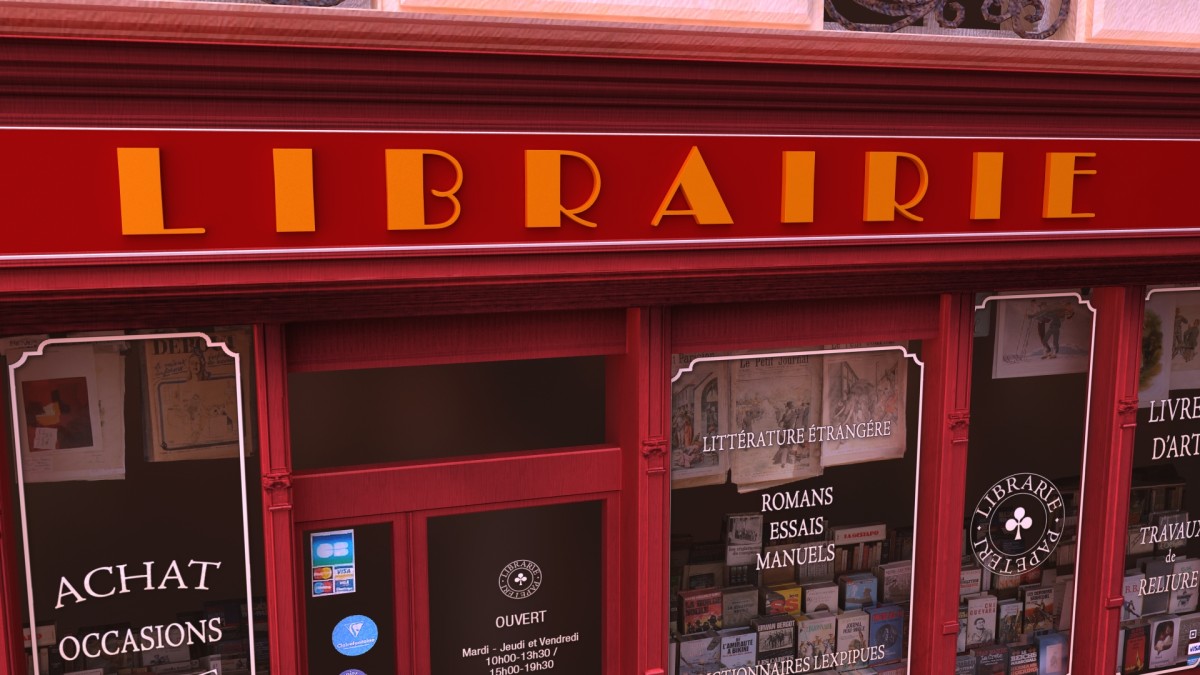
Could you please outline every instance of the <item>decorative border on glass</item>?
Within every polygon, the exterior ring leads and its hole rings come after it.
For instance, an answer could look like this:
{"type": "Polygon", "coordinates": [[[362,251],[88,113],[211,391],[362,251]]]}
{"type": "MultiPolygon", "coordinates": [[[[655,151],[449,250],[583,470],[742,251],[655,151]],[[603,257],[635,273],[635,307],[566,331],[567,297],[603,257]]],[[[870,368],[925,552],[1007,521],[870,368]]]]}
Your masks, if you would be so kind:
{"type": "MultiPolygon", "coordinates": [[[[989,295],[981,300],[975,307],[976,312],[985,309],[989,301],[1071,299],[1091,312],[1090,337],[1088,341],[1086,359],[1087,389],[1080,485],[1078,501],[1078,511],[1082,519],[1087,482],[1086,472],[1090,425],[1096,321],[1096,309],[1077,292],[989,295]]],[[[1052,361],[1053,365],[1046,366],[1047,372],[1040,373],[1027,367],[1014,372],[997,365],[1005,359],[1000,345],[1007,327],[1002,319],[1005,314],[998,309],[996,345],[993,366],[993,378],[1030,376],[1040,374],[1057,374],[1082,371],[1075,366],[1060,366],[1049,355],[1057,355],[1061,347],[1060,336],[1056,329],[1040,330],[1038,337],[1043,347],[1042,354],[1037,354],[1029,349],[1018,349],[1016,353],[1023,358],[1017,361],[1032,361],[1033,355],[1038,357],[1037,365],[1052,361]]],[[[1072,598],[1072,618],[1077,614],[1079,579],[1077,573],[1073,581],[1072,598]]],[[[1083,528],[1081,523],[1077,527],[1075,561],[1076,569],[1079,568],[1081,546],[1077,543],[1082,537],[1083,528]]],[[[1038,314],[1027,315],[1030,324],[1023,327],[1027,333],[1039,320],[1038,314]]],[[[1067,653],[1073,653],[1076,631],[1072,630],[1067,653]]],[[[1055,308],[1041,307],[1040,312],[1053,312],[1055,308]]],[[[1046,323],[1054,322],[1054,316],[1045,316],[1046,323]]],[[[1023,338],[1026,342],[1030,336],[1017,337],[1018,346],[1023,338]]],[[[1009,330],[1010,337],[1022,332],[1009,330]]],[[[1069,668],[1064,675],[1072,675],[1069,668]]],[[[1014,365],[1011,359],[1007,366],[1014,365]]]]}
{"type": "MultiPolygon", "coordinates": [[[[908,362],[919,368],[912,521],[912,542],[916,541],[917,511],[920,487],[922,418],[924,398],[924,364],[917,355],[900,345],[727,354],[697,357],[678,369],[670,380],[674,386],[685,374],[698,373],[704,379],[686,391],[672,391],[672,489],[717,483],[716,477],[680,466],[675,456],[683,443],[701,449],[700,459],[709,454],[718,456],[716,470],[724,483],[724,472],[731,469],[722,450],[765,448],[762,470],[732,467],[732,477],[740,492],[771,489],[788,483],[822,475],[825,466],[835,466],[902,457],[906,449],[908,432],[904,406],[901,401],[895,421],[887,422],[863,418],[864,409],[853,402],[850,392],[838,405],[826,405],[828,379],[840,382],[839,391],[854,389],[855,366],[876,364],[877,355],[899,352],[897,372],[881,376],[891,381],[896,397],[906,396],[908,362]],[[706,396],[705,386],[717,381],[715,372],[704,373],[706,364],[749,361],[747,368],[764,370],[741,377],[756,399],[769,400],[771,386],[814,395],[814,401],[786,401],[783,410],[776,406],[775,416],[778,428],[731,434],[697,435],[694,415],[713,414],[731,419],[737,417],[738,400],[715,404],[716,396],[706,396]],[[821,373],[793,367],[808,365],[807,357],[824,357],[816,367],[821,373]],[[826,448],[850,433],[854,433],[854,442],[826,448]],[[717,405],[732,406],[735,410],[708,410],[717,405]],[[738,482],[739,470],[749,483],[738,482]],[[776,475],[783,470],[791,471],[786,478],[776,475]]],[[[851,548],[855,541],[873,541],[884,537],[883,530],[875,525],[841,527],[827,533],[831,538],[823,545],[785,544],[774,548],[792,547],[793,551],[769,551],[758,556],[768,562],[762,574],[767,575],[775,555],[782,563],[790,553],[805,558],[810,565],[832,569],[838,566],[836,548],[851,548]]],[[[843,574],[847,612],[843,616],[853,625],[852,615],[884,612],[873,617],[895,636],[905,620],[889,603],[883,584],[873,592],[877,581],[873,573],[867,573],[868,580],[852,580],[862,574],[843,574]],[[862,586],[864,595],[860,599],[855,582],[862,586]],[[876,610],[875,593],[879,594],[880,604],[876,610]]],[[[763,495],[765,510],[773,511],[800,506],[820,505],[832,502],[832,487],[763,495]]],[[[807,528],[818,517],[773,523],[783,534],[804,535],[813,533],[807,528]]],[[[900,658],[901,651],[891,655],[891,648],[862,645],[863,663],[900,658]]],[[[916,550],[914,545],[908,565],[907,589],[915,589],[916,550]]],[[[772,630],[771,617],[763,616],[750,621],[758,633],[772,630]]],[[[749,516],[758,529],[762,526],[762,514],[727,514],[727,519],[749,516]]],[[[838,653],[854,644],[835,635],[838,653]]],[[[903,653],[905,670],[911,656],[912,642],[911,637],[903,653]]],[[[838,605],[838,585],[831,584],[833,607],[838,605]]],[[[768,650],[759,647],[756,658],[761,662],[769,656],[768,650]]],[[[729,547],[725,557],[746,553],[735,547],[729,547]]],[[[700,425],[704,430],[712,427],[711,421],[700,425]]],[[[755,554],[750,552],[748,559],[754,565],[755,554]]],[[[752,413],[742,410],[742,418],[752,413]]],[[[782,608],[769,611],[791,612],[782,608]]],[[[761,532],[753,539],[762,540],[761,532]]],[[[742,427],[750,423],[743,418],[742,427]]],[[[871,557],[863,554],[863,562],[871,557]]]]}
{"type": "MultiPolygon", "coordinates": [[[[1200,286],[1168,287],[1148,289],[1145,298],[1147,316],[1152,310],[1157,313],[1166,312],[1174,316],[1171,331],[1166,328],[1163,315],[1159,314],[1158,334],[1160,340],[1156,362],[1147,365],[1145,347],[1146,333],[1143,332],[1143,360],[1139,385],[1139,408],[1150,407],[1150,423],[1168,421],[1171,417],[1165,413],[1163,405],[1158,408],[1158,419],[1155,419],[1154,403],[1166,403],[1173,389],[1200,389],[1200,360],[1196,360],[1197,370],[1186,369],[1181,373],[1176,373],[1172,363],[1176,356],[1184,356],[1186,364],[1194,359],[1196,338],[1200,331],[1200,323],[1193,318],[1189,324],[1172,294],[1200,292],[1200,286]],[[1185,337],[1187,344],[1181,346],[1176,343],[1178,330],[1180,337],[1185,337]],[[1155,294],[1160,294],[1158,299],[1162,304],[1153,303],[1155,294]],[[1185,320],[1183,326],[1178,325],[1181,318],[1185,320]]],[[[1179,539],[1165,540],[1165,536],[1154,543],[1142,541],[1148,549],[1145,553],[1157,552],[1160,556],[1163,548],[1167,548],[1166,567],[1157,571],[1169,573],[1164,593],[1149,593],[1142,595],[1143,588],[1133,586],[1128,589],[1137,600],[1135,605],[1130,599],[1128,607],[1140,609],[1151,595],[1168,595],[1164,614],[1153,615],[1166,619],[1161,624],[1172,625],[1176,643],[1184,640],[1184,619],[1195,614],[1174,609],[1175,602],[1181,591],[1185,592],[1192,585],[1182,580],[1189,580],[1194,584],[1196,569],[1194,559],[1188,559],[1189,569],[1182,572],[1176,572],[1174,567],[1176,555],[1174,549],[1180,545],[1180,539],[1186,540],[1186,534],[1190,527],[1184,524],[1195,521],[1181,521],[1177,511],[1160,513],[1158,522],[1160,527],[1171,527],[1184,536],[1179,539]],[[1177,591],[1171,584],[1172,577],[1181,585],[1177,591]]],[[[1184,664],[1162,670],[1151,670],[1153,661],[1147,660],[1145,672],[1161,675],[1194,669],[1200,660],[1200,644],[1193,646],[1189,639],[1186,651],[1182,644],[1171,651],[1187,655],[1184,664]]],[[[1123,597],[1128,583],[1146,582],[1135,577],[1151,575],[1148,566],[1146,573],[1127,578],[1122,585],[1123,597]]],[[[1118,654],[1122,654],[1126,641],[1122,638],[1118,648],[1118,654]]],[[[1153,645],[1155,641],[1147,630],[1147,646],[1153,645]]],[[[1162,448],[1166,454],[1174,451],[1176,447],[1172,446],[1162,448]]],[[[1123,666],[1119,658],[1116,673],[1120,675],[1123,666]]],[[[1137,456],[1135,451],[1133,462],[1136,469],[1137,456]]],[[[1196,625],[1189,623],[1189,628],[1194,630],[1196,625]]],[[[1149,516],[1154,523],[1155,514],[1149,516]]],[[[1127,557],[1131,553],[1127,547],[1127,557]]],[[[1123,616],[1127,610],[1122,609],[1123,616]]],[[[1132,522],[1127,526],[1134,527],[1132,522]]]]}
{"type": "MultiPolygon", "coordinates": [[[[233,359],[237,410],[237,440],[241,494],[241,506],[246,602],[246,626],[248,635],[254,636],[254,627],[246,472],[245,426],[240,355],[232,350],[223,342],[213,342],[209,336],[200,332],[116,335],[69,338],[54,338],[42,340],[35,351],[26,351],[14,362],[9,365],[10,400],[16,474],[21,520],[29,620],[31,626],[37,626],[33,585],[33,570],[29,545],[29,530],[26,506],[24,452],[25,444],[22,440],[21,414],[17,389],[17,370],[32,357],[45,355],[45,349],[59,345],[94,344],[108,342],[141,342],[159,339],[203,339],[207,348],[219,348],[233,359]]],[[[255,675],[257,671],[255,649],[249,648],[250,674],[255,675]]],[[[37,631],[31,631],[32,653],[38,654],[37,631]]],[[[43,675],[37,657],[31,660],[34,675],[43,675]]]]}

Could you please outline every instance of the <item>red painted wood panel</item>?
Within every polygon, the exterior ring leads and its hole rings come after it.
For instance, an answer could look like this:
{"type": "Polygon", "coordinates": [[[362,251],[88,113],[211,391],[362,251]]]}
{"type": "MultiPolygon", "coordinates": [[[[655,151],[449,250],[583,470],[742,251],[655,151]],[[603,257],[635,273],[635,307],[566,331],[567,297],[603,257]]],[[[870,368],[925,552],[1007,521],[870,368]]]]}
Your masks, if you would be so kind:
{"type": "Polygon", "coordinates": [[[914,563],[916,580],[913,593],[910,673],[952,672],[958,631],[959,573],[961,566],[961,518],[955,514],[964,514],[967,449],[974,319],[973,297],[968,294],[946,294],[940,298],[938,312],[939,334],[923,343],[922,356],[925,363],[925,394],[921,420],[922,438],[917,527],[914,563]]]}
{"type": "Polygon", "coordinates": [[[619,466],[621,451],[617,448],[593,448],[533,453],[511,453],[435,463],[362,467],[342,471],[301,474],[293,477],[296,520],[308,521],[493,503],[615,490],[622,486],[619,466]]]}
{"type": "Polygon", "coordinates": [[[13,499],[13,480],[8,459],[11,446],[8,430],[0,434],[0,452],[6,459],[0,463],[0,550],[0,664],[10,673],[25,673],[26,669],[22,638],[22,605],[26,600],[26,592],[19,583],[23,563],[18,557],[20,517],[13,499]]]}
{"type": "Polygon", "coordinates": [[[546,312],[517,314],[313,322],[287,325],[287,368],[292,371],[312,371],[407,366],[437,363],[454,363],[612,354],[624,350],[623,313],[620,309],[563,313],[546,312]]]}
{"type": "Polygon", "coordinates": [[[800,302],[748,302],[739,304],[675,307],[671,313],[671,349],[676,353],[741,349],[759,349],[820,346],[835,343],[914,340],[931,338],[939,334],[939,299],[936,295],[920,296],[816,300],[800,302]]]}
{"type": "Polygon", "coordinates": [[[610,437],[617,438],[622,449],[622,471],[624,489],[621,495],[622,541],[620,611],[624,621],[621,634],[621,673],[652,673],[659,669],[666,673],[669,573],[670,517],[669,445],[667,439],[670,356],[667,347],[667,314],[663,309],[629,309],[627,327],[628,353],[610,360],[608,393],[610,437]]]}
{"type": "MultiPolygon", "coordinates": [[[[298,672],[299,642],[297,612],[300,581],[294,536],[290,451],[288,446],[287,391],[282,327],[275,325],[259,325],[255,327],[257,401],[260,439],[258,443],[261,473],[259,477],[248,476],[246,480],[259,482],[258,488],[263,490],[263,511],[268,621],[272,671],[285,673],[298,672]]],[[[251,483],[246,489],[257,489],[251,483]]]]}
{"type": "Polygon", "coordinates": [[[1090,298],[1096,312],[1096,331],[1093,358],[1087,449],[1078,553],[1077,588],[1071,673],[1078,675],[1116,673],[1116,657],[1124,570],[1130,485],[1134,455],[1134,443],[1145,291],[1139,286],[1096,288],[1090,298]]]}

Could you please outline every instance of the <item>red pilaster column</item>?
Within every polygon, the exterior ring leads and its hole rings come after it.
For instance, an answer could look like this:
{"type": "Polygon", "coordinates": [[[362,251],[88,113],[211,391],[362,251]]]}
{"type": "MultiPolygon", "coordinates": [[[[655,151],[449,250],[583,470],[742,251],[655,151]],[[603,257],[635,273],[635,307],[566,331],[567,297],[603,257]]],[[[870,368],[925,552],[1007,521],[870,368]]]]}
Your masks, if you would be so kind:
{"type": "Polygon", "coordinates": [[[1139,287],[1108,287],[1095,289],[1091,301],[1096,313],[1087,446],[1080,527],[1072,671],[1073,675],[1109,674],[1116,672],[1116,653],[1125,555],[1129,489],[1132,467],[1145,290],[1139,287]]]}
{"type": "Polygon", "coordinates": [[[13,480],[8,459],[11,446],[9,433],[7,429],[0,436],[0,454],[6,459],[0,463],[0,669],[10,673],[26,673],[22,636],[21,603],[26,602],[26,591],[17,584],[20,577],[18,572],[20,563],[17,551],[20,536],[17,529],[20,516],[13,506],[13,480]]]}
{"type": "Polygon", "coordinates": [[[961,542],[966,472],[974,311],[972,295],[967,294],[945,294],[940,299],[938,337],[924,342],[922,352],[925,368],[925,375],[917,533],[915,555],[915,584],[913,588],[910,673],[941,673],[952,671],[958,630],[958,603],[961,542]]]}
{"type": "Polygon", "coordinates": [[[297,589],[291,479],[291,466],[288,443],[286,355],[282,327],[278,325],[256,326],[257,359],[256,367],[259,425],[259,442],[262,476],[265,559],[271,665],[271,672],[299,674],[298,649],[297,589]]]}
{"type": "Polygon", "coordinates": [[[668,566],[670,531],[669,506],[669,452],[667,428],[669,385],[665,311],[656,309],[631,309],[627,313],[627,350],[624,356],[614,358],[608,384],[610,438],[616,440],[624,451],[622,491],[620,577],[623,584],[620,594],[621,663],[605,672],[662,675],[667,672],[668,566]]]}

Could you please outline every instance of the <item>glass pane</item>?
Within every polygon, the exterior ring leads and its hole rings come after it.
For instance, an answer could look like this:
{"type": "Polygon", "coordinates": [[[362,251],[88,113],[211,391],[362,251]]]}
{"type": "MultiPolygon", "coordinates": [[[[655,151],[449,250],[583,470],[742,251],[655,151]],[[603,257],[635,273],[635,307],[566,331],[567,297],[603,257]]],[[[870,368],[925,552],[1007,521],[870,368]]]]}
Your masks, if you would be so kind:
{"type": "Polygon", "coordinates": [[[429,586],[430,672],[451,675],[489,675],[540,672],[563,675],[598,675],[615,670],[603,667],[602,590],[605,586],[602,561],[602,503],[597,500],[430,517],[427,522],[429,586]]]}
{"type": "Polygon", "coordinates": [[[780,672],[815,672],[868,667],[875,673],[907,672],[922,369],[915,344],[906,345],[846,346],[768,353],[676,355],[672,391],[672,522],[670,650],[680,675],[708,673],[751,666],[778,667],[780,672]]]}
{"type": "Polygon", "coordinates": [[[63,672],[268,672],[263,554],[261,490],[247,490],[243,474],[257,471],[253,445],[249,372],[253,372],[250,328],[231,328],[211,331],[53,339],[42,336],[6,339],[18,506],[25,560],[25,620],[37,626],[30,650],[30,673],[63,672]]]}
{"type": "Polygon", "coordinates": [[[1196,603],[1200,592],[1200,523],[1190,517],[1200,511],[1200,467],[1195,460],[1200,454],[1200,359],[1196,358],[1200,328],[1200,291],[1163,290],[1150,293],[1146,308],[1142,344],[1142,366],[1128,518],[1128,533],[1117,665],[1122,673],[1169,672],[1200,664],[1200,614],[1196,603]]]}
{"type": "Polygon", "coordinates": [[[307,632],[307,665],[309,673],[398,673],[397,658],[394,581],[396,572],[393,561],[394,540],[391,523],[371,524],[303,532],[305,574],[302,578],[307,632]]]}
{"type": "Polygon", "coordinates": [[[960,596],[957,672],[998,672],[1067,673],[1075,592],[1076,530],[1085,441],[1094,312],[1078,293],[989,297],[978,310],[972,379],[970,430],[960,596]]]}
{"type": "Polygon", "coordinates": [[[502,452],[602,444],[605,440],[605,414],[604,361],[602,357],[566,358],[289,374],[289,400],[293,462],[297,470],[318,469],[397,461],[435,459],[502,452]]]}

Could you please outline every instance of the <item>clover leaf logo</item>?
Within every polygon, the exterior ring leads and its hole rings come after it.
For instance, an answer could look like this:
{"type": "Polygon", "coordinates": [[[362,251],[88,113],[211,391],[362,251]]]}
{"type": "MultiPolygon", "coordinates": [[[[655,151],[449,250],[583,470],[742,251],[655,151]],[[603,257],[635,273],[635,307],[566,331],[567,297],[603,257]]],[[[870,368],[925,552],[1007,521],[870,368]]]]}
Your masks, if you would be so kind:
{"type": "Polygon", "coordinates": [[[1014,510],[1013,518],[1008,519],[1005,525],[1006,531],[1012,532],[1016,529],[1015,541],[1021,541],[1021,530],[1030,528],[1032,525],[1032,519],[1026,515],[1026,511],[1023,507],[1019,507],[1014,510]]]}

